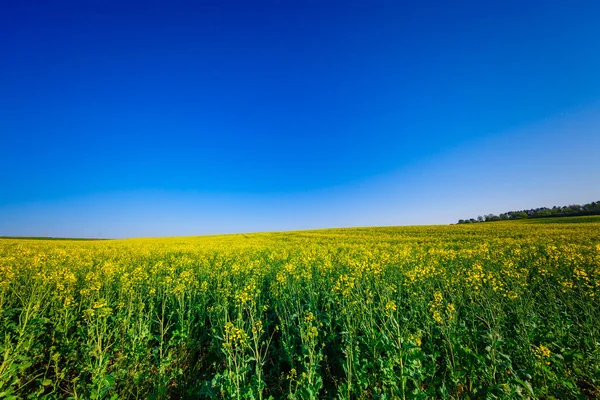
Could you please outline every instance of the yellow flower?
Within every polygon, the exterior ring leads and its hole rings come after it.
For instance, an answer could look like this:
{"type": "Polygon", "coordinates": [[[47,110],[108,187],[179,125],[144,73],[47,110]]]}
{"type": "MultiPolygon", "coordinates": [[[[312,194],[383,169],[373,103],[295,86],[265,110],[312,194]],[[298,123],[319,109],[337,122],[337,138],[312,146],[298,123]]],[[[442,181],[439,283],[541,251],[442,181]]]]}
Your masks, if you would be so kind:
{"type": "MultiPolygon", "coordinates": [[[[547,360],[551,355],[551,352],[549,348],[544,345],[540,345],[535,348],[535,354],[538,359],[543,360],[547,360]]],[[[546,361],[546,364],[550,365],[550,361],[546,361]]]]}
{"type": "Polygon", "coordinates": [[[390,300],[391,301],[388,301],[385,307],[386,311],[396,311],[397,309],[396,303],[394,301],[390,300]]]}

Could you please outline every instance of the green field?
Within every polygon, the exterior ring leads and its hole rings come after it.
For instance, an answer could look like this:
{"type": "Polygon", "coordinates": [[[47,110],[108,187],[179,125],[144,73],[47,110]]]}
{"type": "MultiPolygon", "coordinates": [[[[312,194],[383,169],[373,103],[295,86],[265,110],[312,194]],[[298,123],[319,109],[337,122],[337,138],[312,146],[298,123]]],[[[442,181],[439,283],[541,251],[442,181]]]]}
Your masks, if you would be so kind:
{"type": "Polygon", "coordinates": [[[111,399],[121,398],[326,399],[526,398],[557,399],[600,398],[600,217],[578,217],[445,226],[364,228],[217,236],[95,241],[0,239],[0,398],[46,398],[111,399]]]}

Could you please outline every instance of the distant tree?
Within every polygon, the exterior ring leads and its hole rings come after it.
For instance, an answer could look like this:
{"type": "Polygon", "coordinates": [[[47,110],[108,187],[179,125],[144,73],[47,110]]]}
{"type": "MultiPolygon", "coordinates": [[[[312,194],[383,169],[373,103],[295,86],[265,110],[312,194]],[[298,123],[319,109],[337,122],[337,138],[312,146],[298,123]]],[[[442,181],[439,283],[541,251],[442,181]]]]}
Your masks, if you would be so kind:
{"type": "Polygon", "coordinates": [[[600,212],[600,201],[598,202],[594,202],[587,204],[583,206],[583,212],[588,214],[591,213],[599,214],[600,212]]]}
{"type": "Polygon", "coordinates": [[[600,215],[600,201],[597,201],[583,205],[555,206],[551,208],[543,207],[533,209],[517,211],[509,211],[498,215],[490,214],[483,216],[478,216],[477,219],[464,219],[462,223],[489,222],[501,220],[508,220],[532,218],[557,217],[564,216],[596,215],[600,215]]]}
{"type": "Polygon", "coordinates": [[[545,217],[552,216],[552,210],[544,207],[537,210],[535,216],[538,217],[545,217]]]}
{"type": "Polygon", "coordinates": [[[508,219],[516,219],[516,218],[518,214],[518,212],[514,211],[510,211],[506,214],[508,215],[508,219]]]}
{"type": "Polygon", "coordinates": [[[486,222],[500,221],[498,220],[500,220],[499,216],[497,216],[493,214],[490,214],[486,216],[486,222]]]}

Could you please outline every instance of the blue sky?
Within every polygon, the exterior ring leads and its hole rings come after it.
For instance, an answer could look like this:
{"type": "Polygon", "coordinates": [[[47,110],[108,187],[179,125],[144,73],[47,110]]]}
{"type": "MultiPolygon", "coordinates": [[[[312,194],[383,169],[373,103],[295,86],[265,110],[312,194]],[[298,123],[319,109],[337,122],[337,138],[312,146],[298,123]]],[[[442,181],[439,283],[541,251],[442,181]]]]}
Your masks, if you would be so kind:
{"type": "Polygon", "coordinates": [[[462,218],[515,209],[600,201],[600,4],[596,2],[454,2],[445,6],[436,2],[273,1],[269,2],[161,2],[54,1],[5,4],[0,17],[0,136],[3,144],[0,162],[0,235],[39,235],[95,237],[163,236],[347,226],[450,223],[462,218]]]}

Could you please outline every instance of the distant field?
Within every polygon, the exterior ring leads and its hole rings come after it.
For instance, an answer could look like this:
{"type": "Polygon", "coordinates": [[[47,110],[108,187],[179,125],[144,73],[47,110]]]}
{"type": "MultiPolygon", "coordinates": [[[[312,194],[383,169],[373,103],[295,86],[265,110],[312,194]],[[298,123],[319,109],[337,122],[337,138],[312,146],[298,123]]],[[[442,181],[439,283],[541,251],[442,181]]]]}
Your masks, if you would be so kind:
{"type": "Polygon", "coordinates": [[[67,238],[45,237],[33,237],[13,236],[0,236],[0,240],[3,239],[16,239],[43,240],[73,240],[77,241],[96,240],[105,240],[107,239],[83,238],[67,238]]]}
{"type": "Polygon", "coordinates": [[[177,238],[97,241],[0,239],[0,398],[157,398],[292,399],[559,398],[600,398],[600,216],[441,226],[366,228],[177,238]]]}
{"type": "Polygon", "coordinates": [[[585,216],[563,217],[539,218],[533,218],[524,220],[520,220],[523,222],[526,221],[534,223],[581,223],[596,222],[600,222],[600,215],[596,215],[592,216],[585,216]]]}

